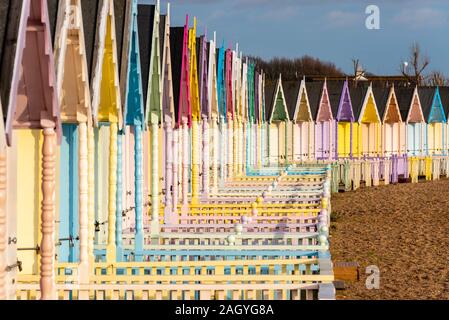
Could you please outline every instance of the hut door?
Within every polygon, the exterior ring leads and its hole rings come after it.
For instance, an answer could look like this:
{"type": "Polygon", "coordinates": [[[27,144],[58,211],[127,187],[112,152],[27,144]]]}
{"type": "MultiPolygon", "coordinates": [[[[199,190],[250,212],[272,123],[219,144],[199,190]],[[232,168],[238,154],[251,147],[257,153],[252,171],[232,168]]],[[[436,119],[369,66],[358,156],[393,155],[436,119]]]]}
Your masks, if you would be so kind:
{"type": "Polygon", "coordinates": [[[368,123],[362,123],[361,126],[362,145],[361,154],[363,156],[367,156],[369,155],[370,147],[370,124],[368,123]]]}
{"type": "Polygon", "coordinates": [[[390,157],[393,153],[393,135],[394,133],[393,124],[389,123],[385,123],[384,125],[385,127],[384,132],[385,136],[384,141],[385,145],[384,148],[385,156],[390,157]]]}
{"type": "Polygon", "coordinates": [[[324,157],[324,123],[322,122],[318,122],[316,123],[315,132],[315,155],[316,159],[323,159],[324,157]]]}
{"type": "Polygon", "coordinates": [[[301,161],[302,157],[301,158],[302,150],[301,151],[302,144],[302,140],[303,136],[301,133],[301,129],[302,123],[297,123],[293,124],[293,161],[301,161]]]}
{"type": "MultiPolygon", "coordinates": [[[[13,135],[12,147],[7,149],[7,168],[6,173],[7,177],[6,184],[7,182],[6,199],[6,213],[7,217],[6,236],[7,239],[17,239],[17,218],[18,214],[17,209],[17,201],[18,195],[17,191],[18,175],[18,160],[17,156],[18,152],[17,141],[17,130],[13,135]]],[[[12,300],[16,298],[16,293],[14,284],[17,283],[17,276],[18,272],[17,268],[15,268],[6,274],[5,282],[9,284],[6,294],[7,299],[12,300]]],[[[6,242],[6,266],[14,265],[17,261],[17,241],[6,242]]]]}
{"type": "Polygon", "coordinates": [[[95,234],[97,244],[106,244],[108,227],[107,223],[108,217],[108,203],[109,173],[109,142],[110,130],[108,125],[100,124],[99,128],[95,129],[95,137],[96,147],[95,154],[97,155],[95,158],[95,169],[96,207],[96,213],[95,217],[96,221],[100,223],[99,227],[100,231],[95,234]]]}
{"type": "MultiPolygon", "coordinates": [[[[13,191],[17,194],[17,248],[34,248],[39,244],[40,238],[40,224],[41,201],[42,194],[40,186],[41,174],[41,147],[42,143],[41,130],[26,130],[16,130],[17,138],[17,181],[16,185],[17,189],[13,191]]],[[[22,262],[23,274],[31,275],[38,274],[38,256],[36,251],[30,250],[26,251],[18,251],[17,256],[18,260],[22,262]]]]}
{"type": "Polygon", "coordinates": [[[322,123],[322,146],[323,152],[322,157],[325,159],[329,159],[330,157],[331,148],[330,145],[330,121],[326,121],[322,123]]]}
{"type": "Polygon", "coordinates": [[[285,165],[286,161],[286,156],[287,156],[286,152],[286,148],[287,132],[286,133],[287,126],[286,122],[282,121],[277,124],[278,132],[279,138],[278,136],[279,146],[279,162],[281,165],[285,165]]]}
{"type": "Polygon", "coordinates": [[[60,156],[60,184],[59,188],[60,194],[60,199],[59,203],[60,207],[59,214],[59,239],[64,239],[59,246],[58,255],[58,261],[63,262],[75,262],[79,259],[78,244],[74,239],[73,242],[66,240],[77,238],[79,226],[78,215],[78,151],[78,134],[77,125],[71,124],[62,124],[63,133],[60,156]]]}
{"type": "Polygon", "coordinates": [[[274,123],[270,124],[269,125],[269,163],[270,165],[274,165],[278,163],[279,159],[279,129],[278,124],[274,123]]]}
{"type": "Polygon", "coordinates": [[[343,123],[338,123],[338,156],[341,157],[348,157],[350,156],[351,134],[350,132],[351,128],[351,123],[345,122],[341,122],[343,123]]]}

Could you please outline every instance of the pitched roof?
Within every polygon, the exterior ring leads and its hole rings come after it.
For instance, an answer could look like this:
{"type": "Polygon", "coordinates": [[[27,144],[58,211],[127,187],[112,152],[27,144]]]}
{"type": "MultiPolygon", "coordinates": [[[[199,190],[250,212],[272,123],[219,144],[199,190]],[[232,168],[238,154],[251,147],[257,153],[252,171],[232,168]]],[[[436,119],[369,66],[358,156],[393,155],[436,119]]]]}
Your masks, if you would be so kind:
{"type": "Polygon", "coordinates": [[[183,51],[184,43],[184,35],[185,27],[170,27],[170,45],[172,68],[173,95],[175,110],[175,118],[177,123],[179,119],[180,87],[181,89],[182,60],[183,51]]]}
{"type": "Polygon", "coordinates": [[[47,4],[49,16],[50,27],[50,31],[53,41],[52,41],[54,44],[55,38],[56,28],[58,12],[59,4],[59,0],[47,0],[47,4]]]}
{"type": "Polygon", "coordinates": [[[306,82],[306,88],[313,120],[315,120],[317,116],[321,100],[324,82],[325,81],[318,81],[316,82],[306,82]]]}
{"type": "Polygon", "coordinates": [[[343,92],[345,81],[327,81],[327,87],[330,105],[334,119],[337,117],[338,111],[338,110],[343,92]]]}
{"type": "Polygon", "coordinates": [[[290,120],[291,119],[293,119],[296,111],[297,102],[300,88],[301,86],[301,81],[283,81],[283,88],[290,120]]]}
{"type": "Polygon", "coordinates": [[[100,21],[99,17],[100,13],[100,1],[81,0],[81,4],[82,10],[84,31],[86,52],[88,70],[90,79],[92,79],[93,75],[94,54],[97,34],[97,28],[100,21]]]}
{"type": "Polygon", "coordinates": [[[354,116],[356,120],[356,121],[360,118],[360,114],[362,110],[365,98],[369,87],[368,85],[363,83],[364,84],[359,84],[355,87],[351,85],[349,87],[351,102],[353,109],[354,116]]]}
{"type": "Polygon", "coordinates": [[[167,17],[167,15],[160,15],[159,33],[160,47],[161,52],[160,57],[160,61],[162,67],[163,60],[164,58],[163,53],[165,45],[165,32],[167,17]]]}
{"type": "Polygon", "coordinates": [[[138,4],[138,14],[139,44],[140,49],[141,69],[142,82],[143,96],[144,105],[146,108],[147,102],[148,88],[150,68],[150,64],[152,52],[153,33],[154,23],[154,18],[156,6],[154,5],[150,5],[138,4]]]}
{"type": "Polygon", "coordinates": [[[275,92],[278,85],[278,81],[274,82],[266,82],[265,87],[265,120],[267,123],[270,119],[270,117],[272,112],[275,96],[275,92]]]}
{"type": "Polygon", "coordinates": [[[23,1],[10,0],[8,1],[0,1],[0,71],[0,90],[3,112],[3,116],[6,118],[8,114],[9,101],[12,81],[14,73],[14,68],[21,17],[22,7],[23,1]]]}
{"type": "Polygon", "coordinates": [[[387,105],[390,92],[390,88],[386,87],[373,87],[373,93],[377,108],[378,108],[379,116],[380,116],[382,120],[387,109],[387,105]]]}
{"type": "Polygon", "coordinates": [[[418,92],[421,105],[423,113],[424,116],[426,121],[428,120],[432,106],[434,98],[436,92],[436,88],[434,87],[418,87],[418,92]]]}
{"type": "Polygon", "coordinates": [[[124,36],[126,27],[125,22],[126,24],[126,18],[127,10],[126,6],[128,1],[126,0],[114,0],[114,15],[115,19],[116,37],[117,55],[118,61],[118,70],[121,70],[122,60],[122,58],[124,41],[128,41],[124,36]]]}
{"type": "Polygon", "coordinates": [[[449,87],[441,87],[439,88],[440,92],[440,96],[445,113],[446,117],[449,113],[449,87]]]}
{"type": "Polygon", "coordinates": [[[405,121],[407,120],[412,103],[414,92],[415,89],[410,87],[397,87],[399,88],[395,88],[395,92],[402,119],[405,121]]]}

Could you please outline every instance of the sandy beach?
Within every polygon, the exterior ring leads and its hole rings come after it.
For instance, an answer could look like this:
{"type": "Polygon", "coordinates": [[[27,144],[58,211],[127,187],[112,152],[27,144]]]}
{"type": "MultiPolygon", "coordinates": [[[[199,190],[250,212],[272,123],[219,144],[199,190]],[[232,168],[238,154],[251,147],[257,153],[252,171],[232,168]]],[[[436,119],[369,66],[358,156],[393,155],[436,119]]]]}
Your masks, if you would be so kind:
{"type": "Polygon", "coordinates": [[[364,188],[354,192],[347,192],[334,195],[332,200],[333,222],[331,228],[331,246],[333,261],[357,261],[360,265],[361,280],[356,283],[347,283],[346,290],[337,292],[337,299],[449,299],[449,180],[444,180],[414,184],[403,184],[364,188]],[[368,290],[365,286],[365,267],[376,264],[380,270],[380,290],[368,290]]]}

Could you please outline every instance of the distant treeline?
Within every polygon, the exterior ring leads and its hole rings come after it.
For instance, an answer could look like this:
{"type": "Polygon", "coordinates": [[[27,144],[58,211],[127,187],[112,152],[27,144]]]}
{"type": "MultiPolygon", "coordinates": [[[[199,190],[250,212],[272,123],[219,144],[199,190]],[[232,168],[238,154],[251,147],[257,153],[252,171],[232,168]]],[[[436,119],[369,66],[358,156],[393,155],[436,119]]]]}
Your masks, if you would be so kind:
{"type": "Polygon", "coordinates": [[[320,59],[306,55],[302,57],[290,59],[288,58],[280,58],[276,57],[268,61],[256,56],[248,56],[249,59],[256,63],[256,70],[263,70],[266,75],[266,80],[275,81],[281,73],[283,80],[290,81],[299,79],[303,77],[303,75],[312,75],[317,76],[321,75],[326,76],[345,76],[345,73],[333,63],[320,60],[320,59]]]}

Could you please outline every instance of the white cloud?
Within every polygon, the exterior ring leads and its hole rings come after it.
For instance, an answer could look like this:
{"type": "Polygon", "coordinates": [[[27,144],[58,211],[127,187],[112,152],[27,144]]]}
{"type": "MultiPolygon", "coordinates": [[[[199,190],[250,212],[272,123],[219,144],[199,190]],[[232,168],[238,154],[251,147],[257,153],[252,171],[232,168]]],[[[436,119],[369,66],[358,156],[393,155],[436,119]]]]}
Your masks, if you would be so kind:
{"type": "Polygon", "coordinates": [[[413,29],[419,29],[427,27],[435,28],[436,27],[441,27],[447,25],[449,21],[447,13],[431,8],[416,8],[418,9],[407,8],[400,11],[397,15],[393,17],[393,22],[407,27],[413,29]]]}
{"type": "Polygon", "coordinates": [[[329,12],[326,16],[327,21],[328,21],[332,27],[345,27],[354,25],[362,21],[364,17],[363,13],[357,13],[345,11],[337,10],[336,10],[329,12]]]}

